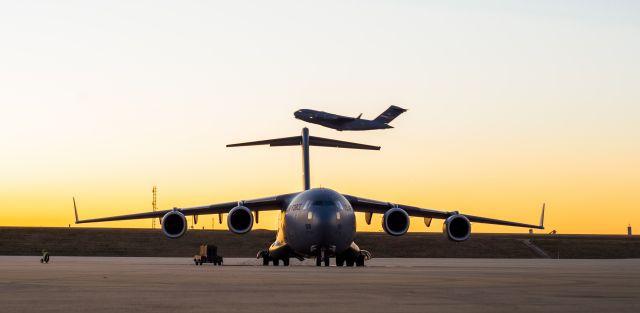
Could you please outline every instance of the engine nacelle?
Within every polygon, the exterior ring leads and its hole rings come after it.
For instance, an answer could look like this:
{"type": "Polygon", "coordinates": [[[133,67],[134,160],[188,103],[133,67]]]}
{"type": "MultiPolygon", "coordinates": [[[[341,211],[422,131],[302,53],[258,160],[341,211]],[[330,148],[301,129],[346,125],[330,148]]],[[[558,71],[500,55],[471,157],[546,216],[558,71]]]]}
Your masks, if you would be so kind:
{"type": "Polygon", "coordinates": [[[471,233],[471,224],[467,217],[461,214],[457,214],[451,216],[446,219],[443,225],[443,232],[450,240],[458,242],[465,241],[470,237],[471,233]]]}
{"type": "Polygon", "coordinates": [[[399,236],[403,235],[408,231],[410,223],[410,218],[407,212],[400,208],[391,208],[384,213],[382,221],[382,226],[385,232],[390,235],[395,236],[399,236]]]}
{"type": "Polygon", "coordinates": [[[163,216],[161,221],[162,229],[164,233],[168,238],[175,239],[182,237],[186,233],[187,229],[187,221],[185,215],[178,211],[172,211],[167,213],[163,216]]]}
{"type": "Polygon", "coordinates": [[[237,206],[229,211],[227,221],[228,227],[230,231],[236,234],[244,234],[248,232],[252,229],[254,221],[253,215],[250,209],[244,206],[237,206]]]}

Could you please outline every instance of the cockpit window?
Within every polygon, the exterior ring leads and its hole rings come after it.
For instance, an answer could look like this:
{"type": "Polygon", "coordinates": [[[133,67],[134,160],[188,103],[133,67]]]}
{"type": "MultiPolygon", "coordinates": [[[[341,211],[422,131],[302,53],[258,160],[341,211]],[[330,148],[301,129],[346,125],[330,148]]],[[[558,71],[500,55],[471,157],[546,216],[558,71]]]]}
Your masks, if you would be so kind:
{"type": "Polygon", "coordinates": [[[330,206],[334,205],[334,203],[333,201],[321,200],[317,200],[313,202],[314,207],[315,206],[330,206]]]}

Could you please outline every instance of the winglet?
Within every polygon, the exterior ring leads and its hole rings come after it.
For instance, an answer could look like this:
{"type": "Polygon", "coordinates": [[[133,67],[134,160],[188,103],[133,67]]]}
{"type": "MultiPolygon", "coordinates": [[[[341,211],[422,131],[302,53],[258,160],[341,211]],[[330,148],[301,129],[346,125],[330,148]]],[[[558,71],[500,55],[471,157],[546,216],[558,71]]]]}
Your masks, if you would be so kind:
{"type": "Polygon", "coordinates": [[[541,217],[540,222],[540,226],[543,230],[544,228],[544,220],[545,208],[546,204],[544,203],[543,202],[541,217]]]}
{"type": "Polygon", "coordinates": [[[79,220],[78,218],[78,214],[76,204],[75,197],[73,197],[74,210],[75,216],[75,221],[77,224],[79,220]]]}

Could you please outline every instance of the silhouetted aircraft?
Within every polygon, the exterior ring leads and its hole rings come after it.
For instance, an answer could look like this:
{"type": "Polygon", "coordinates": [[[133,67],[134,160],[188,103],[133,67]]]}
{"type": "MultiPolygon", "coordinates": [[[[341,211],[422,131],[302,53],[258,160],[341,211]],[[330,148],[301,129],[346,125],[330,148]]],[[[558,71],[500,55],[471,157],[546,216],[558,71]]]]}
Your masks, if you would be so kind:
{"type": "Polygon", "coordinates": [[[297,119],[331,128],[339,131],[348,130],[356,131],[382,129],[394,128],[387,123],[389,123],[401,114],[408,110],[393,105],[373,120],[361,119],[362,113],[357,117],[348,117],[325,112],[307,109],[302,109],[295,112],[294,115],[297,119]]]}
{"type": "MultiPolygon", "coordinates": [[[[300,136],[289,137],[227,145],[229,147],[268,145],[273,147],[286,146],[301,146],[303,154],[303,191],[260,198],[199,206],[84,220],[79,220],[74,198],[74,207],[76,223],[85,223],[157,218],[161,219],[161,229],[168,238],[178,238],[184,235],[188,229],[186,216],[192,216],[195,224],[199,215],[217,214],[219,222],[222,223],[222,215],[227,214],[227,224],[230,231],[236,234],[247,234],[259,220],[259,211],[275,211],[280,213],[276,238],[269,248],[259,251],[257,257],[262,259],[265,266],[271,262],[276,266],[282,261],[285,266],[289,265],[290,258],[315,258],[317,265],[329,265],[331,257],[336,257],[336,266],[362,266],[371,255],[365,250],[361,250],[354,241],[356,233],[356,212],[362,212],[366,223],[370,225],[373,214],[382,214],[382,227],[387,234],[394,236],[404,235],[408,231],[411,217],[421,217],[428,228],[434,218],[444,220],[443,232],[451,241],[465,241],[471,236],[471,222],[531,228],[543,229],[544,205],[539,226],[463,214],[456,211],[443,211],[363,198],[341,193],[325,188],[310,188],[310,170],[309,146],[316,146],[371,150],[379,150],[381,147],[311,136],[305,127],[300,136]]],[[[398,182],[392,182],[393,188],[399,188],[398,182]]]]}

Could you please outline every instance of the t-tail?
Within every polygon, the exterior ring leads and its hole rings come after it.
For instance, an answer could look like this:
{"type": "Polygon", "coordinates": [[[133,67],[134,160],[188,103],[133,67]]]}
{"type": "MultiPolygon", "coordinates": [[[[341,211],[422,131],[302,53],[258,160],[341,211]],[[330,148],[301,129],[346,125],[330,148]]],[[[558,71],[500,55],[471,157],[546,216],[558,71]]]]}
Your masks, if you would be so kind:
{"type": "Polygon", "coordinates": [[[404,109],[394,105],[392,105],[376,118],[373,120],[377,122],[381,122],[387,124],[394,120],[396,118],[403,113],[407,111],[407,109],[404,109]]]}
{"type": "Polygon", "coordinates": [[[310,190],[310,161],[309,146],[317,146],[341,148],[371,150],[380,150],[381,147],[331,139],[319,137],[310,136],[308,128],[303,128],[301,136],[297,136],[249,142],[227,145],[227,147],[253,146],[256,145],[268,145],[273,147],[280,146],[301,146],[303,158],[303,184],[304,190],[310,190]]]}

